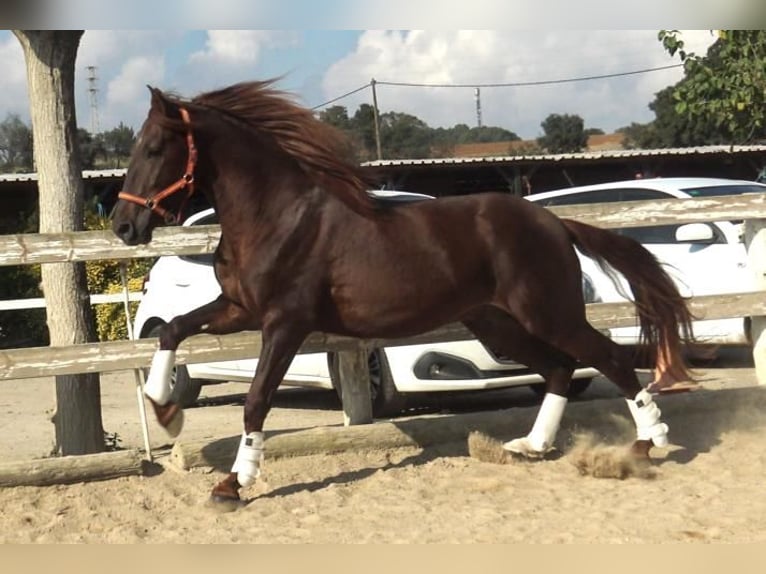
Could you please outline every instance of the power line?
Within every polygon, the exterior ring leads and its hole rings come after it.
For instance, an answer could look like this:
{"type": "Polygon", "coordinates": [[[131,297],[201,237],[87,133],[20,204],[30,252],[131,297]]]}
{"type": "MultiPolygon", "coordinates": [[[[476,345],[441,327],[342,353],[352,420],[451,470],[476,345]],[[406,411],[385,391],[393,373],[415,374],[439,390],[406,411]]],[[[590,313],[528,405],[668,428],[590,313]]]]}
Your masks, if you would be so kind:
{"type": "MultiPolygon", "coordinates": [[[[559,79],[522,82],[488,83],[455,84],[441,83],[420,83],[408,82],[376,81],[377,84],[382,85],[405,87],[457,88],[490,88],[513,87],[524,87],[550,85],[606,79],[635,75],[683,67],[683,63],[636,70],[624,72],[559,79]]],[[[311,108],[313,110],[317,110],[370,87],[371,82],[344,94],[311,108]]]]}
{"type": "Polygon", "coordinates": [[[682,67],[685,64],[674,64],[665,66],[618,73],[578,77],[562,79],[523,82],[491,83],[454,84],[434,83],[418,83],[396,82],[378,81],[377,83],[381,85],[385,85],[405,87],[428,87],[451,88],[482,88],[505,87],[519,87],[549,85],[604,79],[640,74],[682,67]]]}
{"type": "Polygon", "coordinates": [[[323,107],[361,91],[362,90],[368,88],[373,84],[368,83],[344,94],[334,98],[321,104],[315,106],[310,109],[315,110],[323,107]]]}

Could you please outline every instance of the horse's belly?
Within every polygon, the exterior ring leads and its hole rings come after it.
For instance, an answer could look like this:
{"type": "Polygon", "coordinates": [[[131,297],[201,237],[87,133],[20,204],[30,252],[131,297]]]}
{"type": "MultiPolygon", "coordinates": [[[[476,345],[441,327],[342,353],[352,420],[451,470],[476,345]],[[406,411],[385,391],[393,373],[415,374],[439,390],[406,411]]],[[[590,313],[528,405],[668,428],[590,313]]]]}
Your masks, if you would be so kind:
{"type": "Polygon", "coordinates": [[[336,308],[341,330],[348,334],[361,337],[403,337],[428,331],[455,320],[480,302],[466,290],[459,294],[451,290],[436,289],[427,294],[407,289],[384,291],[374,289],[367,293],[360,293],[355,297],[342,297],[336,300],[336,308]]]}

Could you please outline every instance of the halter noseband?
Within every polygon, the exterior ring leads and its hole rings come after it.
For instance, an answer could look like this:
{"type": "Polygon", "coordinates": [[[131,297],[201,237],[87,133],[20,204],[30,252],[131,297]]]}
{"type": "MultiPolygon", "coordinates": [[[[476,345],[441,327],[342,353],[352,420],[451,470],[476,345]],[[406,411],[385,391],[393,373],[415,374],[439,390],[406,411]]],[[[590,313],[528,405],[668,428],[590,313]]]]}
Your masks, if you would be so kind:
{"type": "Polygon", "coordinates": [[[169,224],[178,223],[185,204],[194,192],[194,171],[197,160],[197,151],[194,141],[189,114],[185,108],[180,107],[179,111],[186,128],[186,140],[188,151],[188,157],[185,172],[182,177],[159,192],[148,198],[145,198],[122,191],[118,192],[118,198],[135,203],[150,210],[159,215],[169,224]],[[184,198],[177,214],[161,207],[160,202],[175,193],[188,188],[186,197],[184,198]]]}

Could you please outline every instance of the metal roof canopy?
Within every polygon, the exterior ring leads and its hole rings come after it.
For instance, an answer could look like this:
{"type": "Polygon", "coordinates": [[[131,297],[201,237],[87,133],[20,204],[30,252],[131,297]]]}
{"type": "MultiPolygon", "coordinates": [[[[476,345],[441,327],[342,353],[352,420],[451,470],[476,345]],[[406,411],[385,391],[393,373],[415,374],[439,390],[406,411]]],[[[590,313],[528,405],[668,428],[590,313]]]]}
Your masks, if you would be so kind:
{"type": "Polygon", "coordinates": [[[644,176],[698,176],[754,179],[766,163],[766,145],[731,146],[726,144],[683,148],[611,150],[558,154],[377,160],[361,164],[376,173],[387,187],[436,195],[455,195],[495,190],[514,193],[520,195],[579,185],[629,179],[640,173],[644,176]]]}

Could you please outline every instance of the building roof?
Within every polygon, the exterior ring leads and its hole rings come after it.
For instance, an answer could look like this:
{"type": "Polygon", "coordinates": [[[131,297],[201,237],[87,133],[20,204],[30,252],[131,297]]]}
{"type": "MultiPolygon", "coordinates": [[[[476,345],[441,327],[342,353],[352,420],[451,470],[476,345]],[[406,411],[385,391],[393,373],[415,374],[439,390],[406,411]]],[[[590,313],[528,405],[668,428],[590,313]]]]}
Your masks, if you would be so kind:
{"type": "Polygon", "coordinates": [[[457,157],[409,159],[374,160],[361,164],[366,167],[384,167],[449,166],[473,164],[527,164],[531,162],[545,162],[556,163],[569,161],[586,162],[592,162],[607,159],[649,158],[667,156],[693,156],[716,155],[730,155],[748,153],[766,153],[766,145],[749,145],[741,146],[719,145],[676,148],[593,151],[561,154],[507,155],[499,156],[457,157]]]}

